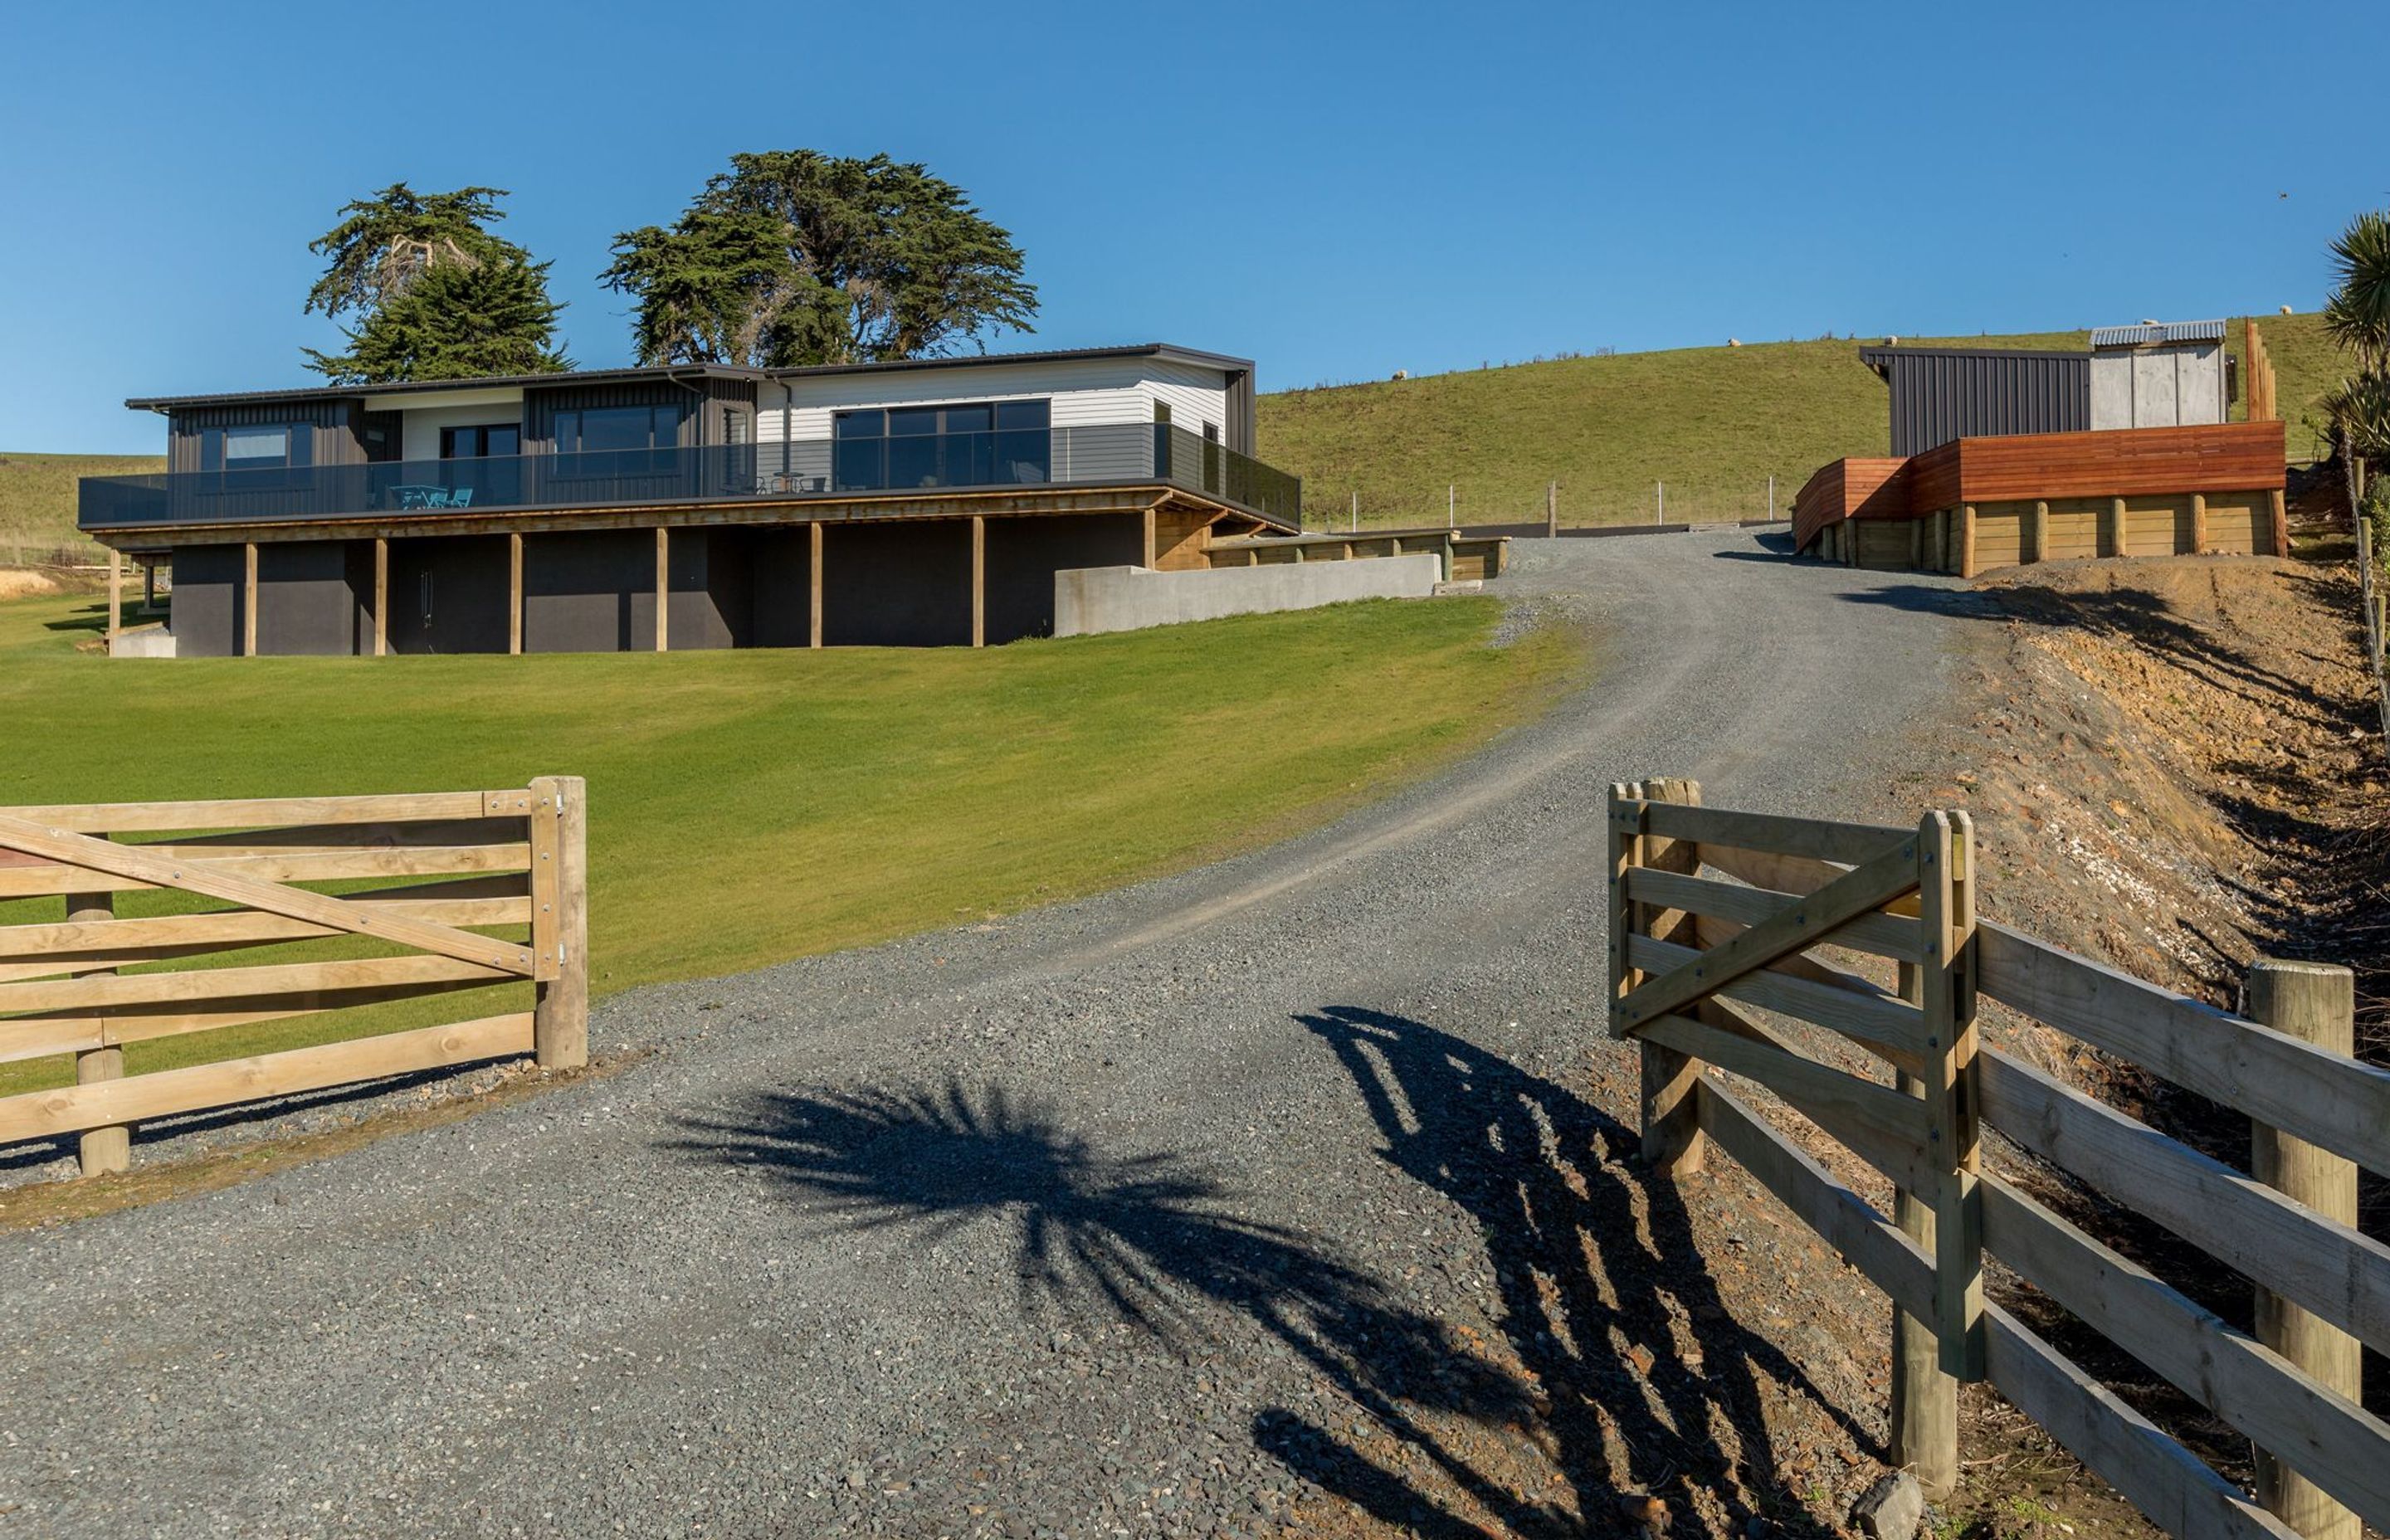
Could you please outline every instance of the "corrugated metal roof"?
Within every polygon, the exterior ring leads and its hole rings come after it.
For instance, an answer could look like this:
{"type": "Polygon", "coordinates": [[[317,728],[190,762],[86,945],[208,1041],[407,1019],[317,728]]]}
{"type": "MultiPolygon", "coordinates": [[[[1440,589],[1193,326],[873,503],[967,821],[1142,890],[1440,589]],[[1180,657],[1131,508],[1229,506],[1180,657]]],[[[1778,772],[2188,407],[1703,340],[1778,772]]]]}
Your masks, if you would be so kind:
{"type": "Polygon", "coordinates": [[[662,379],[718,377],[762,379],[765,371],[713,365],[669,366],[430,380],[394,381],[164,397],[127,399],[125,405],[132,409],[161,411],[176,408],[258,403],[307,402],[400,393],[424,393],[499,388],[574,386],[662,379]]]}
{"type": "Polygon", "coordinates": [[[2145,324],[2093,329],[2090,335],[2090,346],[2096,350],[2200,341],[2221,341],[2226,334],[2227,321],[2217,319],[2201,321],[2145,324]]]}

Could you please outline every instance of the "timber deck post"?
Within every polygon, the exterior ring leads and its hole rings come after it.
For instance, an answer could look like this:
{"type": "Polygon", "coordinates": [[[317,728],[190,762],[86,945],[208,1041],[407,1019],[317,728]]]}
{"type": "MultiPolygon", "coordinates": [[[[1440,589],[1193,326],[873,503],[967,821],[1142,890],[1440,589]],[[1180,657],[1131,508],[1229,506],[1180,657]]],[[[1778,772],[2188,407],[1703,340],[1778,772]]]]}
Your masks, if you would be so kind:
{"type": "Polygon", "coordinates": [[[2126,501],[2123,497],[2114,497],[2110,499],[2098,556],[2122,558],[2127,555],[2127,514],[2126,501]]]}
{"type": "Polygon", "coordinates": [[[824,535],[822,523],[817,520],[809,523],[809,648],[818,649],[824,646],[824,535]]]}
{"type": "MultiPolygon", "coordinates": [[[[2259,958],[2247,974],[2247,1015],[2254,1020],[2340,1056],[2354,1057],[2354,974],[2343,966],[2259,958]]],[[[2355,1162],[2252,1120],[2252,1176],[2332,1221],[2353,1227],[2358,1220],[2358,1176],[2355,1162]]],[[[2356,1402],[2361,1394],[2361,1347],[2356,1338],[2262,1286],[2255,1290],[2255,1322],[2257,1340],[2327,1388],[2356,1402]]],[[[2261,1446],[2256,1451],[2256,1494],[2262,1506],[2308,1540],[2358,1540],[2362,1529],[2357,1515],[2261,1446]]]]}
{"type": "MultiPolygon", "coordinates": [[[[78,1139],[78,1167],[83,1176],[122,1173],[130,1169],[130,1126],[116,1125],[88,1129],[78,1139]]],[[[123,1047],[112,1045],[77,1052],[74,1057],[75,1079],[78,1085],[117,1080],[124,1076],[123,1047]]],[[[115,918],[113,892],[71,894],[66,899],[67,918],[71,924],[104,922],[115,918]]],[[[78,970],[72,977],[116,973],[117,969],[112,967],[78,970]]]]}
{"type": "Polygon", "coordinates": [[[509,655],[520,655],[523,647],[524,565],[523,537],[519,531],[508,534],[509,559],[508,640],[508,650],[509,655]]]}
{"type": "Polygon", "coordinates": [[[244,544],[244,562],[241,657],[254,657],[257,653],[257,610],[259,562],[258,545],[253,541],[244,544]]]}
{"type": "Polygon", "coordinates": [[[2288,558],[2291,553],[2287,520],[2285,492],[2278,487],[2269,493],[2271,555],[2280,558],[2288,558]]]}
{"type": "Polygon", "coordinates": [[[2037,500],[2032,505],[2023,542],[2022,563],[2038,563],[2048,559],[2049,505],[2046,500],[2037,500]]]}
{"type": "Polygon", "coordinates": [[[2206,498],[2204,493],[2194,493],[2191,496],[2191,554],[2204,554],[2208,547],[2207,511],[2206,498]]]}
{"type": "Polygon", "coordinates": [[[534,801],[529,818],[553,820],[549,830],[533,830],[533,847],[552,856],[553,871],[533,870],[531,877],[534,905],[533,940],[552,939],[557,952],[551,977],[539,980],[534,987],[533,1053],[541,1069],[572,1069],[587,1062],[588,941],[585,780],[579,776],[545,776],[528,783],[534,801]]]}
{"type": "Polygon", "coordinates": [[[655,528],[654,547],[654,600],[655,604],[653,650],[660,653],[668,650],[669,547],[670,527],[660,524],[655,528]]]}
{"type": "Polygon", "coordinates": [[[974,515],[970,518],[971,595],[970,644],[974,648],[985,646],[985,520],[983,516],[974,515]]]}
{"type": "Polygon", "coordinates": [[[389,566],[389,540],[383,537],[374,539],[373,622],[373,657],[387,656],[388,647],[389,566]]]}
{"type": "Polygon", "coordinates": [[[1959,554],[1956,573],[1963,579],[1972,579],[1976,573],[1977,542],[1977,515],[1974,504],[1965,504],[1959,510],[1959,554]]]}
{"type": "Polygon", "coordinates": [[[122,554],[111,548],[109,553],[109,577],[107,637],[112,642],[122,628],[122,554]]]}

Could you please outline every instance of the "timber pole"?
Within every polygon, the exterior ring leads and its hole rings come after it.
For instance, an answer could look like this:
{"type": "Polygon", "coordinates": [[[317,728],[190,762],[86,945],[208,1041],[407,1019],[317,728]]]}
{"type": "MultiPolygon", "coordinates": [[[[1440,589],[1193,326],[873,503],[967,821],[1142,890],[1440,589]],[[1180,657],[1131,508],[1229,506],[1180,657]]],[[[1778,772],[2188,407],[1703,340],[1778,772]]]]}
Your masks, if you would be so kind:
{"type": "MultiPolygon", "coordinates": [[[[2355,994],[2352,971],[2338,966],[2261,958],[2252,965],[2247,979],[2247,1015],[2254,1020],[2337,1055],[2353,1057],[2355,994]]],[[[2354,1226],[2358,1219],[2358,1182],[2355,1163],[2279,1130],[2252,1122],[2252,1176],[2341,1226],[2354,1226]]],[[[2354,1337],[2268,1290],[2255,1290],[2255,1322],[2257,1340],[2325,1387],[2356,1402],[2361,1395],[2361,1348],[2354,1337]]],[[[2359,1518],[2270,1452],[2256,1450],[2256,1491],[2260,1504],[2308,1540],[2359,1540],[2359,1518]]]]}

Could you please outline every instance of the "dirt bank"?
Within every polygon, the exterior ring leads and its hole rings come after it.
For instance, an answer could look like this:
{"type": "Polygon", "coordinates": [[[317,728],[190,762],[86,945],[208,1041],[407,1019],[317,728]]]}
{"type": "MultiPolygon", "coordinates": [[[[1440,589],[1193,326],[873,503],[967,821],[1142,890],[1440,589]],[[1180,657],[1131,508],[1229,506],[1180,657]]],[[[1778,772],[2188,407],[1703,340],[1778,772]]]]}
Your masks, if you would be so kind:
{"type": "MultiPolygon", "coordinates": [[[[1998,608],[1960,674],[1963,711],[1934,749],[1925,801],[1973,811],[1984,913],[2147,979],[2229,1008],[2253,956],[2281,954],[2347,962],[2360,970],[2360,1035],[2379,1046],[2384,929],[2377,918],[2383,863],[2377,853],[2384,763],[2356,638],[2354,584],[2344,569],[2291,561],[2181,558],[2157,560],[2056,563],[1992,575],[1976,585],[1998,608]]],[[[2138,1528],[2139,1520],[1990,1396],[1971,1400],[1968,1457],[1982,1459],[1959,1510],[2001,1533],[2024,1526],[2036,1510],[2138,1528]]],[[[2246,1162],[2247,1122],[1992,1006],[1985,1008],[1988,1035],[2222,1159],[2246,1162]]],[[[2048,1304],[1996,1277],[1997,1292],[2234,1480],[2249,1479],[2247,1444],[2048,1304]]],[[[2247,1324],[2249,1288],[2238,1277],[2041,1172],[2033,1186],[2229,1318],[2247,1324]]],[[[2023,1167],[2014,1151],[1994,1149],[1999,1164],[2023,1167]]]]}

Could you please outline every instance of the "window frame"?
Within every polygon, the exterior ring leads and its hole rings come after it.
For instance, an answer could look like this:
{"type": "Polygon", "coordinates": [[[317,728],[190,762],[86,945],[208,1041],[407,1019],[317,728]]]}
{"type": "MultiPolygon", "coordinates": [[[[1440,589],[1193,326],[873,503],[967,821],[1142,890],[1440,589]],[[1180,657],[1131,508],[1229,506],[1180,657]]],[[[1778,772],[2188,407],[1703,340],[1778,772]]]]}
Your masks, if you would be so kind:
{"type": "Polygon", "coordinates": [[[833,491],[860,493],[1036,483],[1051,481],[1052,396],[891,404],[835,409],[832,414],[833,491]],[[980,426],[957,429],[950,425],[961,414],[979,414],[980,426]],[[920,430],[920,417],[934,419],[927,430],[920,430]],[[1033,415],[1038,419],[1033,427],[1022,419],[1033,415]]]}
{"type": "Polygon", "coordinates": [[[282,489],[304,483],[313,468],[315,423],[287,420],[276,422],[207,425],[197,430],[199,470],[218,477],[216,491],[228,492],[282,489]],[[258,437],[276,432],[282,434],[284,446],[280,459],[247,456],[237,463],[227,456],[228,439],[236,435],[258,437]]]}
{"type": "Polygon", "coordinates": [[[591,480],[613,477],[667,474],[678,468],[679,438],[687,415],[686,403],[671,402],[568,407],[551,412],[548,421],[547,443],[557,480],[591,480]],[[647,446],[600,450],[585,449],[585,418],[594,414],[626,414],[642,411],[649,417],[647,446]]]}

